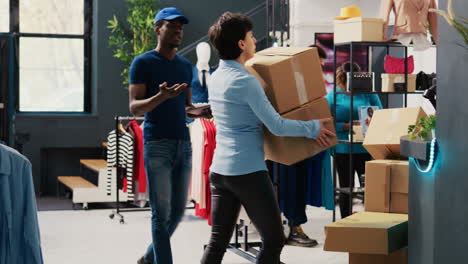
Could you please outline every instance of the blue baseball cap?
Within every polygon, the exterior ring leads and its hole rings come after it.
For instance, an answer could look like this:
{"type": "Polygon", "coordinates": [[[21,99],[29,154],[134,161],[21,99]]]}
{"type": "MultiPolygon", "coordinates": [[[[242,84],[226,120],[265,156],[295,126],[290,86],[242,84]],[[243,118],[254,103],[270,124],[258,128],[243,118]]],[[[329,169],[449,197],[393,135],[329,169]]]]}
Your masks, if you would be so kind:
{"type": "Polygon", "coordinates": [[[179,18],[183,18],[183,23],[188,25],[189,21],[186,16],[183,15],[177,8],[173,7],[168,7],[160,10],[156,15],[154,20],[154,24],[161,20],[173,20],[179,18]]]}

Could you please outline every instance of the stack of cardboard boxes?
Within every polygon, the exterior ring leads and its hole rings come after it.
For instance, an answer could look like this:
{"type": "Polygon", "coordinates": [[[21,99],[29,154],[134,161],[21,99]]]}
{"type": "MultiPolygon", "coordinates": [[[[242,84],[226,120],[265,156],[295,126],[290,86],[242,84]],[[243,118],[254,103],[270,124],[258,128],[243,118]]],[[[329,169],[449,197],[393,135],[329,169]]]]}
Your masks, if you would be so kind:
{"type": "MultiPolygon", "coordinates": [[[[317,50],[312,48],[274,47],[259,52],[245,64],[247,69],[259,79],[269,100],[280,115],[285,118],[305,121],[332,117],[327,101],[324,97],[326,93],[322,70],[317,50]]],[[[275,136],[265,128],[264,137],[265,159],[288,165],[293,164],[313,156],[318,153],[337,144],[336,137],[330,139],[332,145],[325,147],[320,147],[315,140],[303,137],[283,137],[275,136]]],[[[334,132],[333,121],[326,125],[328,129],[334,132]]]]}
{"type": "Polygon", "coordinates": [[[415,108],[404,108],[379,110],[375,112],[371,123],[366,134],[363,144],[375,160],[366,163],[365,192],[365,211],[340,220],[325,227],[326,238],[324,249],[330,251],[349,252],[349,264],[384,263],[407,264],[408,208],[408,183],[409,174],[408,161],[403,160],[400,154],[399,141],[400,137],[407,134],[408,126],[416,123],[419,118],[426,115],[421,107],[415,108]]]}

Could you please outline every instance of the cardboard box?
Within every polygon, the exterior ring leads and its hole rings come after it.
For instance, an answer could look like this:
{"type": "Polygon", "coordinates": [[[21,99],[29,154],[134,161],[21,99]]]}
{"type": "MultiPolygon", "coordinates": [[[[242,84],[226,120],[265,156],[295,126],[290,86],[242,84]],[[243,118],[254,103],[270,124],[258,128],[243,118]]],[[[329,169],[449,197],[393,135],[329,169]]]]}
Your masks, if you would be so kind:
{"type": "Polygon", "coordinates": [[[394,214],[367,212],[361,212],[325,226],[325,236],[324,251],[330,251],[347,252],[365,254],[374,254],[387,255],[407,246],[408,238],[408,215],[402,214],[394,214]]]}
{"type": "Polygon", "coordinates": [[[366,134],[363,145],[374,159],[398,159],[405,158],[400,153],[400,137],[408,134],[408,126],[416,124],[419,118],[428,116],[421,107],[413,107],[411,108],[400,108],[376,110],[374,113],[372,120],[366,134]]]}
{"type": "Polygon", "coordinates": [[[354,18],[350,18],[345,20],[334,20],[334,42],[339,43],[355,41],[379,42],[384,40],[383,31],[384,28],[383,25],[384,24],[383,19],[377,18],[367,18],[358,17],[354,18]]]}
{"type": "Polygon", "coordinates": [[[264,81],[265,93],[275,109],[281,114],[286,113],[316,99],[320,98],[326,95],[325,85],[321,66],[317,50],[316,48],[275,47],[260,51],[251,59],[245,64],[255,70],[264,81]]]}
{"type": "MultiPolygon", "coordinates": [[[[353,126],[353,141],[356,142],[363,142],[364,140],[364,138],[362,130],[362,126],[358,125],[357,126],[353,126]]],[[[349,140],[350,140],[349,134],[348,136],[349,140]]]]}
{"type": "Polygon", "coordinates": [[[408,206],[408,193],[391,193],[390,208],[390,213],[407,214],[408,214],[409,211],[408,206]]]}
{"type": "MultiPolygon", "coordinates": [[[[403,89],[404,87],[405,79],[404,74],[390,74],[382,73],[381,76],[382,86],[381,91],[384,92],[396,92],[395,85],[393,84],[400,84],[403,89]]],[[[408,74],[407,80],[408,84],[408,88],[407,92],[415,92],[416,90],[416,74],[408,74]]]]}
{"type": "MultiPolygon", "coordinates": [[[[323,147],[319,146],[315,140],[303,137],[283,137],[274,135],[265,128],[264,131],[264,141],[265,159],[287,165],[291,165],[315,155],[337,144],[337,140],[336,137],[330,139],[333,144],[331,146],[323,147]]],[[[290,119],[306,121],[316,119],[321,119],[331,117],[331,115],[327,100],[324,98],[320,98],[297,109],[288,113],[282,115],[282,117],[290,119]]],[[[335,133],[333,122],[331,122],[326,125],[327,128],[335,133]]]]}
{"type": "Polygon", "coordinates": [[[408,214],[408,199],[409,165],[408,161],[388,160],[375,160],[373,161],[366,162],[365,193],[365,210],[371,212],[395,213],[408,214]]]}
{"type": "Polygon", "coordinates": [[[408,248],[403,248],[389,255],[381,255],[363,254],[359,254],[349,253],[349,264],[408,264],[408,248]]]}

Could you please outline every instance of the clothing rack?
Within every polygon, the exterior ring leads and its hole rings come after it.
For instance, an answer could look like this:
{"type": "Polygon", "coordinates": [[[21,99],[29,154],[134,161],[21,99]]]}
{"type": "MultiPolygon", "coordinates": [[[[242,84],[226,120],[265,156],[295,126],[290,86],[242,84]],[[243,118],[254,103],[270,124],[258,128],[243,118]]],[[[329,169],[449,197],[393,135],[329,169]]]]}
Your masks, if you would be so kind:
{"type": "MultiPolygon", "coordinates": [[[[120,153],[119,148],[119,125],[121,121],[123,121],[140,120],[138,121],[144,120],[144,117],[128,116],[115,116],[114,118],[115,122],[116,142],[116,165],[115,163],[116,171],[116,209],[109,216],[110,219],[112,219],[116,216],[118,216],[121,224],[125,224],[124,217],[121,213],[119,195],[120,183],[123,178],[123,177],[120,172],[119,167],[119,158],[120,153]]],[[[148,211],[148,209],[129,209],[124,211],[126,212],[143,211],[148,211]]]]}
{"type": "MultiPolygon", "coordinates": [[[[127,116],[114,116],[115,123],[116,139],[116,165],[115,163],[116,170],[116,205],[116,209],[109,216],[110,219],[112,219],[116,216],[118,216],[121,224],[125,223],[124,217],[121,213],[119,195],[120,183],[123,178],[120,172],[119,167],[119,154],[120,156],[119,147],[119,138],[120,136],[118,132],[119,130],[119,125],[121,121],[131,121],[135,120],[139,121],[143,121],[145,117],[127,116]]],[[[139,208],[141,209],[132,209],[124,210],[124,212],[148,211],[151,210],[150,209],[139,208]]],[[[195,205],[192,207],[188,207],[185,209],[194,209],[195,205]]],[[[190,202],[194,203],[193,201],[190,202]]]]}

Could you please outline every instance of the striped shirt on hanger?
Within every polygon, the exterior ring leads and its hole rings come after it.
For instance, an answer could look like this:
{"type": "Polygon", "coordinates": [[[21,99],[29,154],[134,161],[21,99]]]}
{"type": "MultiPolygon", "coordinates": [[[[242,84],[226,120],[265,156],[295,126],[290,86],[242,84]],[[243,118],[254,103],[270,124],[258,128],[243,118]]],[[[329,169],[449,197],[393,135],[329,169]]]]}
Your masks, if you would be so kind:
{"type": "MultiPolygon", "coordinates": [[[[133,138],[130,133],[126,133],[119,136],[119,168],[126,168],[127,190],[127,194],[128,200],[134,200],[133,183],[133,170],[134,148],[133,138]]],[[[112,185],[113,169],[116,165],[116,136],[115,129],[109,133],[108,139],[107,160],[107,195],[111,195],[112,191],[112,185]]],[[[116,173],[114,177],[117,177],[116,173]]]]}

